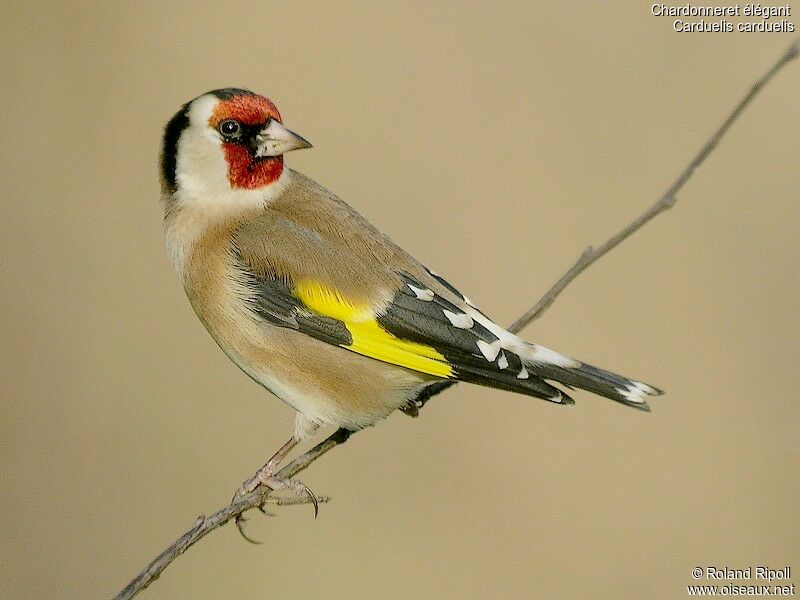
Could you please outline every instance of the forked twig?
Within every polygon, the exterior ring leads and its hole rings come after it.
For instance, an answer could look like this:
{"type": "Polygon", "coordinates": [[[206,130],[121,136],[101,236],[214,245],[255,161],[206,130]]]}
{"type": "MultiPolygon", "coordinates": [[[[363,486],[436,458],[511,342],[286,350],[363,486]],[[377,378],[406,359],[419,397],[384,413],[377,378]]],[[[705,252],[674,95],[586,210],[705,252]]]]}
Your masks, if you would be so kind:
{"type": "MultiPolygon", "coordinates": [[[[577,261],[544,295],[533,307],[509,327],[510,331],[517,332],[542,315],[564,289],[583,271],[638,230],[651,219],[674,205],[677,193],[714,149],[731,126],[767,83],[788,63],[800,54],[800,39],[797,39],[773,66],[752,87],[724,122],[660,199],[640,216],[614,236],[596,248],[588,247],[577,261]]],[[[192,527],[164,550],[116,596],[115,600],[131,599],[156,579],[174,560],[206,535],[249,510],[264,507],[266,503],[283,504],[308,503],[309,499],[287,500],[271,497],[272,489],[262,486],[249,493],[236,497],[229,505],[209,516],[198,517],[192,527]]],[[[276,475],[281,478],[289,479],[306,468],[321,456],[346,441],[351,433],[340,429],[312,449],[292,461],[276,475]]],[[[454,382],[442,382],[432,389],[423,402],[451,386],[454,382]]],[[[318,502],[326,502],[329,498],[319,497],[318,502]]]]}

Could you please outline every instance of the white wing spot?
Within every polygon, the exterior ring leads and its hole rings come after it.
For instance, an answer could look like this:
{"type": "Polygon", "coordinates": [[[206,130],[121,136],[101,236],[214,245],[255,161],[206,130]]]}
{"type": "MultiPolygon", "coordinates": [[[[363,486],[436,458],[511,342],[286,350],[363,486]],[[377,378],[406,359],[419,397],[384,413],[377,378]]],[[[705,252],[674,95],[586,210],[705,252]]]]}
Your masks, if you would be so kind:
{"type": "Polygon", "coordinates": [[[490,344],[482,340],[477,340],[477,346],[487,361],[492,362],[496,359],[501,349],[500,345],[500,341],[498,340],[490,344]]]}
{"type": "Polygon", "coordinates": [[[443,309],[443,314],[451,323],[455,327],[463,329],[469,329],[473,327],[474,323],[473,319],[470,316],[463,313],[454,313],[446,309],[443,309]]]}
{"type": "Polygon", "coordinates": [[[501,352],[497,360],[498,367],[502,370],[507,368],[509,363],[507,358],[504,352],[501,352]]]}
{"type": "Polygon", "coordinates": [[[644,403],[647,395],[656,395],[656,390],[649,386],[640,382],[632,381],[626,385],[626,388],[616,388],[616,391],[628,401],[634,403],[644,403]]]}
{"type": "Polygon", "coordinates": [[[407,283],[407,285],[414,293],[419,300],[428,301],[432,301],[434,298],[434,292],[431,290],[423,288],[419,288],[413,285],[407,283]]]}
{"type": "Polygon", "coordinates": [[[562,403],[562,399],[563,397],[561,393],[559,392],[557,395],[550,398],[548,399],[551,401],[557,403],[562,403]]]}
{"type": "Polygon", "coordinates": [[[523,365],[521,370],[517,376],[518,379],[525,379],[529,378],[529,374],[525,366],[523,365]]]}

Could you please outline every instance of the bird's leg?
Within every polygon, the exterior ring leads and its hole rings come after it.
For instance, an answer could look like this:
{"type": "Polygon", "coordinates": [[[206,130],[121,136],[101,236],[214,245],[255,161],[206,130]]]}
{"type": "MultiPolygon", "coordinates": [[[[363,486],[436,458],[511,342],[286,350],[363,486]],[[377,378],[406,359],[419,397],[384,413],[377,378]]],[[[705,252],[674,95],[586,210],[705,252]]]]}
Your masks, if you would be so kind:
{"type": "MultiPolygon", "coordinates": [[[[306,464],[299,469],[303,468],[333,448],[346,442],[352,434],[350,430],[339,428],[327,438],[297,460],[301,460],[306,457],[306,464]]],[[[243,512],[236,516],[235,521],[236,526],[242,536],[248,541],[252,543],[261,543],[254,540],[247,535],[244,530],[244,524],[246,520],[243,512]]],[[[315,506],[315,515],[316,517],[318,506],[318,501],[308,489],[309,499],[315,506]]],[[[263,513],[269,515],[264,508],[264,503],[259,508],[263,513]]],[[[242,494],[241,490],[236,493],[235,499],[242,494]]],[[[297,441],[297,435],[292,438],[297,441]]],[[[322,499],[327,502],[327,497],[322,499]]],[[[284,447],[289,445],[290,441],[284,447]]],[[[307,491],[304,485],[304,491],[307,491]]],[[[265,503],[269,500],[265,499],[265,503]]]]}
{"type": "MultiPolygon", "coordinates": [[[[314,507],[314,517],[318,517],[319,501],[313,492],[304,484],[298,480],[284,479],[276,475],[279,465],[288,454],[300,441],[296,436],[292,436],[252,477],[245,481],[234,496],[234,500],[239,497],[251,492],[261,485],[265,485],[273,490],[283,489],[288,487],[293,488],[300,496],[305,495],[314,507]]],[[[245,533],[244,524],[247,520],[243,514],[238,514],[235,519],[236,526],[242,536],[251,543],[258,543],[245,533]]],[[[262,504],[259,508],[264,514],[268,514],[262,504]]]]}
{"type": "MultiPolygon", "coordinates": [[[[282,489],[286,487],[293,487],[298,493],[307,495],[314,507],[315,519],[318,513],[318,500],[311,490],[299,481],[289,480],[276,476],[279,464],[283,461],[288,454],[300,441],[296,436],[292,436],[256,473],[244,482],[234,496],[234,500],[251,492],[262,484],[274,490],[282,489]]],[[[255,544],[261,543],[248,536],[243,526],[247,520],[243,513],[236,516],[235,523],[239,532],[245,540],[255,544]]],[[[268,514],[262,504],[259,508],[264,514],[268,514]]]]}
{"type": "Polygon", "coordinates": [[[274,489],[281,489],[287,486],[287,480],[280,479],[275,476],[278,466],[295,446],[300,442],[294,435],[254,474],[254,475],[242,484],[240,493],[243,495],[253,491],[258,485],[263,484],[274,489]]]}
{"type": "Polygon", "coordinates": [[[237,495],[244,495],[251,492],[262,484],[274,490],[292,488],[300,496],[306,495],[314,507],[316,517],[318,510],[318,501],[315,495],[305,484],[298,480],[288,479],[277,476],[278,468],[280,464],[294,447],[302,440],[312,435],[318,429],[319,425],[298,411],[295,420],[295,433],[254,475],[243,483],[237,495]]]}

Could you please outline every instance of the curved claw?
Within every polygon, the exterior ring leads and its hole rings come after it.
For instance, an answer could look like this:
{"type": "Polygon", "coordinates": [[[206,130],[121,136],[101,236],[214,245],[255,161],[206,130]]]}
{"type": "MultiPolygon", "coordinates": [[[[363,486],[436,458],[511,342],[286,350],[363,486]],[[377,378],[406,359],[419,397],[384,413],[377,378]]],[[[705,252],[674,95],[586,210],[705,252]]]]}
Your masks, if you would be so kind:
{"type": "Polygon", "coordinates": [[[250,537],[245,533],[243,524],[247,521],[243,514],[238,514],[235,519],[235,524],[241,536],[248,542],[255,545],[262,545],[263,542],[254,539],[250,537]]]}
{"type": "Polygon", "coordinates": [[[316,519],[318,515],[319,509],[319,503],[317,498],[313,492],[304,484],[302,484],[303,489],[311,501],[313,505],[314,509],[314,518],[316,519]]]}

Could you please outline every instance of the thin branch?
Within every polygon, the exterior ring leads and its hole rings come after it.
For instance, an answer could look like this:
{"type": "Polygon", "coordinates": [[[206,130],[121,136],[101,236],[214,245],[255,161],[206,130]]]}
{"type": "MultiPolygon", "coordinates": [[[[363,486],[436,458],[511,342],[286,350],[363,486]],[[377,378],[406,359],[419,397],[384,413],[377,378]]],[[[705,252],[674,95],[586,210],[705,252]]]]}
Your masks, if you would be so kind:
{"type": "MultiPolygon", "coordinates": [[[[288,499],[271,499],[270,494],[274,491],[264,485],[247,494],[235,497],[229,505],[207,517],[199,516],[191,528],[162,552],[116,596],[114,600],[127,600],[132,598],[154,581],[173,561],[203,537],[249,510],[262,507],[267,503],[282,504],[295,504],[299,502],[288,499]]],[[[313,462],[331,449],[347,440],[351,432],[340,429],[313,448],[295,459],[277,473],[280,478],[289,479],[306,468],[313,462]]],[[[318,502],[326,502],[329,498],[319,497],[318,502]]]]}
{"type": "Polygon", "coordinates": [[[800,54],[800,39],[796,39],[775,64],[754,84],[736,107],[665,193],[647,210],[637,219],[597,248],[588,247],[574,264],[545,294],[528,312],[513,323],[509,330],[516,333],[541,316],[566,287],[581,273],[601,257],[617,246],[657,215],[675,205],[677,194],[715,148],[727,131],[768,82],[788,63],[800,54]]]}
{"type": "MultiPolygon", "coordinates": [[[[788,63],[800,54],[800,39],[797,39],[764,76],[757,81],[738,105],[661,198],[638,218],[614,236],[596,248],[588,247],[578,260],[529,311],[510,326],[509,330],[516,333],[541,316],[571,281],[602,256],[617,246],[653,218],[674,205],[677,193],[718,144],[725,133],[766,84],[788,63]]],[[[162,552],[116,596],[114,600],[127,600],[134,597],[156,579],[178,557],[203,537],[249,510],[263,507],[266,503],[281,504],[298,504],[308,500],[279,499],[271,497],[273,490],[263,485],[246,495],[236,497],[229,505],[209,516],[199,516],[191,528],[162,552]]],[[[288,479],[305,469],[321,456],[348,439],[350,432],[340,429],[309,451],[293,460],[276,475],[281,478],[288,479]]],[[[455,383],[449,381],[429,386],[430,390],[422,403],[455,383]]],[[[321,497],[320,502],[329,500],[321,497]]]]}

